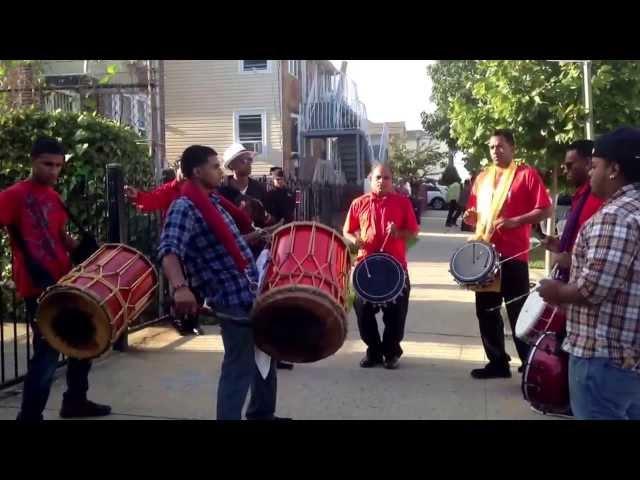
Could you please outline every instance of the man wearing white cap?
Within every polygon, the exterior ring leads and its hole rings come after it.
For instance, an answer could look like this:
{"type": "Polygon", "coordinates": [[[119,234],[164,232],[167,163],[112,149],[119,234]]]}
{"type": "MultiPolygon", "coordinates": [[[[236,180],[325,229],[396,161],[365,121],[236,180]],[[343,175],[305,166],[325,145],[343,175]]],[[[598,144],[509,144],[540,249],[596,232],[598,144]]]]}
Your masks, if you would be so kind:
{"type": "Polygon", "coordinates": [[[266,192],[265,187],[259,182],[250,177],[252,163],[257,153],[249,150],[239,143],[235,143],[226,149],[223,156],[223,167],[233,171],[233,175],[230,175],[225,178],[225,185],[235,188],[243,194],[254,198],[264,203],[266,192]]]}

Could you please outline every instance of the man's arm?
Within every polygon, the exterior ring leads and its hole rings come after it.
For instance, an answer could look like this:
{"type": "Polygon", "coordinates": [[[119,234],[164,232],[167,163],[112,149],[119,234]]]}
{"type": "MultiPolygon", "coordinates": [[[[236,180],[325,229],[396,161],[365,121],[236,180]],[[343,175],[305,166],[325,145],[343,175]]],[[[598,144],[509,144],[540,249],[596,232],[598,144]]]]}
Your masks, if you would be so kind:
{"type": "Polygon", "coordinates": [[[528,224],[536,224],[550,217],[553,211],[552,207],[548,207],[544,208],[536,208],[525,214],[510,218],[500,218],[494,221],[494,226],[497,230],[499,228],[508,229],[516,228],[528,224]]]}
{"type": "Polygon", "coordinates": [[[158,248],[158,255],[162,262],[163,270],[173,290],[173,296],[176,314],[180,315],[189,314],[197,314],[199,308],[196,299],[187,284],[181,259],[185,256],[190,235],[193,230],[193,220],[185,203],[174,202],[169,210],[158,248]]]}
{"type": "Polygon", "coordinates": [[[353,204],[351,204],[344,223],[342,232],[344,237],[358,248],[362,248],[363,243],[360,237],[360,227],[359,222],[355,213],[353,204]]]}

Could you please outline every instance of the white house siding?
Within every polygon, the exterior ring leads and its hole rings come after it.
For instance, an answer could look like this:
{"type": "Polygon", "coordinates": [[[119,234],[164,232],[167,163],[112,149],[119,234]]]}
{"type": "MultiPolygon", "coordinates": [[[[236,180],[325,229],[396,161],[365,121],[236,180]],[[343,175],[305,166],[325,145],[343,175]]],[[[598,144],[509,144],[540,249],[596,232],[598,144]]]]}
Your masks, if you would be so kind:
{"type": "Polygon", "coordinates": [[[259,72],[240,73],[240,60],[179,60],[165,62],[165,111],[167,160],[172,165],[187,146],[194,144],[210,145],[221,155],[234,140],[234,113],[243,112],[258,113],[263,111],[266,115],[266,143],[261,154],[257,156],[253,168],[253,175],[268,174],[270,166],[282,166],[281,99],[279,76],[279,61],[269,61],[270,73],[259,72]]]}

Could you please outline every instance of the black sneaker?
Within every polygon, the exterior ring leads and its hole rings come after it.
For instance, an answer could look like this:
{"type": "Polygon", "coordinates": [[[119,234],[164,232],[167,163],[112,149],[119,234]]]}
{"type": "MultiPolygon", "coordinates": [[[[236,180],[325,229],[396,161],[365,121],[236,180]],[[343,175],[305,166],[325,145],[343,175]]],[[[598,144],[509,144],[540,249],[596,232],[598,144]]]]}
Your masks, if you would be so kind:
{"type": "Polygon", "coordinates": [[[384,364],[384,368],[387,369],[397,369],[399,364],[399,356],[395,356],[385,359],[384,364]]]}
{"type": "Polygon", "coordinates": [[[278,361],[276,365],[276,368],[279,369],[292,370],[294,367],[295,366],[291,363],[286,362],[282,361],[278,361]]]}
{"type": "Polygon", "coordinates": [[[383,362],[382,358],[372,357],[365,355],[365,356],[360,362],[360,367],[365,368],[369,368],[374,367],[374,366],[383,364],[383,362]]]}
{"type": "Polygon", "coordinates": [[[471,371],[471,376],[476,379],[506,378],[511,378],[511,373],[510,369],[508,365],[504,366],[497,366],[490,363],[484,367],[479,369],[475,369],[471,371]]]}
{"type": "Polygon", "coordinates": [[[60,417],[65,418],[74,418],[97,417],[107,416],[107,415],[111,414],[111,407],[106,405],[97,404],[89,400],[77,401],[73,401],[63,400],[62,406],[60,412],[60,417]]]}

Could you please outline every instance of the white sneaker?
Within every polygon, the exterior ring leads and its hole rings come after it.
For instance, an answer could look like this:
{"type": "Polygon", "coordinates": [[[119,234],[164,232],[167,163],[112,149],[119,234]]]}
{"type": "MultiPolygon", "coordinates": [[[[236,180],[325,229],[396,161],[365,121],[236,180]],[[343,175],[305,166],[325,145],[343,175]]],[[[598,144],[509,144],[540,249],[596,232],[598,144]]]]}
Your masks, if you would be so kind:
{"type": "Polygon", "coordinates": [[[544,412],[540,410],[533,406],[529,406],[532,411],[541,415],[546,415],[554,417],[569,419],[575,419],[575,418],[572,414],[568,413],[550,412],[544,412]]]}

